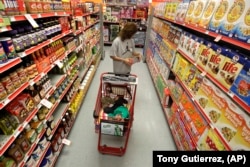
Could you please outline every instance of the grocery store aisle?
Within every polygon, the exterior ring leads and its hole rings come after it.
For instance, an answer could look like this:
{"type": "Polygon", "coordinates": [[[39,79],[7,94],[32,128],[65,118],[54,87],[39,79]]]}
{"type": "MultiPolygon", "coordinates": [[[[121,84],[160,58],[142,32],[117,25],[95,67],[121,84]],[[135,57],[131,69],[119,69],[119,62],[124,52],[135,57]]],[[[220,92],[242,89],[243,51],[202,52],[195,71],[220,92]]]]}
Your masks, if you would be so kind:
{"type": "MultiPolygon", "coordinates": [[[[105,47],[105,59],[100,64],[82,106],[75,123],[68,138],[72,142],[70,146],[64,146],[62,151],[56,164],[56,167],[112,167],[116,166],[123,167],[152,167],[152,150],[177,150],[174,143],[161,107],[148,70],[146,63],[139,63],[133,66],[132,73],[134,73],[138,76],[139,80],[136,97],[134,111],[135,112],[133,126],[130,135],[128,146],[125,155],[121,156],[104,155],[98,152],[97,148],[98,136],[94,131],[93,111],[100,82],[99,77],[102,72],[112,71],[112,62],[108,54],[109,47],[105,47]]],[[[142,52],[142,48],[137,50],[142,52]]]]}

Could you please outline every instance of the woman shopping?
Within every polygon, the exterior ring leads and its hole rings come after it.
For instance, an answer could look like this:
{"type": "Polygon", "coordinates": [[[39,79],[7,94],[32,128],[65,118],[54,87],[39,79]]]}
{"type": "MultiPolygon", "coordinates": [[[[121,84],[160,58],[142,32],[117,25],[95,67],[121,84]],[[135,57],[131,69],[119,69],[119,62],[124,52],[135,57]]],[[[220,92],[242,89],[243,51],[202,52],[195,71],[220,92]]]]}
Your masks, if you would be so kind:
{"type": "Polygon", "coordinates": [[[132,65],[137,62],[140,62],[141,60],[142,55],[139,53],[135,52],[135,43],[133,39],[132,40],[133,35],[135,35],[138,29],[137,25],[135,23],[129,22],[128,23],[127,22],[114,40],[111,47],[110,54],[110,58],[114,59],[113,60],[113,72],[116,74],[130,74],[132,65]]]}

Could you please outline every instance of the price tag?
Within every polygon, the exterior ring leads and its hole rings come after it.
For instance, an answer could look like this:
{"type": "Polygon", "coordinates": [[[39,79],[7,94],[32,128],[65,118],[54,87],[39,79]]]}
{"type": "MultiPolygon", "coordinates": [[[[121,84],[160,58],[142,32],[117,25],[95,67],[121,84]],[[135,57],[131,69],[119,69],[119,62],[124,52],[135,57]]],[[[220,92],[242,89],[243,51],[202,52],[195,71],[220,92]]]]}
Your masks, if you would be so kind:
{"type": "Polygon", "coordinates": [[[218,35],[215,39],[214,41],[217,42],[221,40],[222,36],[223,35],[218,35]]]}
{"type": "Polygon", "coordinates": [[[85,86],[83,85],[82,85],[78,88],[81,90],[83,90],[85,86]]]}
{"type": "Polygon", "coordinates": [[[229,90],[228,94],[232,99],[234,96],[234,94],[230,91],[229,90]]]}
{"type": "Polygon", "coordinates": [[[17,136],[21,133],[17,130],[14,134],[13,136],[16,138],[17,138],[17,136]]]}
{"type": "Polygon", "coordinates": [[[42,99],[41,102],[41,104],[48,108],[49,109],[51,109],[53,105],[51,102],[46,99],[42,99]]]}
{"type": "Polygon", "coordinates": [[[206,29],[205,34],[209,34],[209,31],[207,30],[206,29]]]}
{"type": "Polygon", "coordinates": [[[57,60],[56,62],[55,60],[55,64],[60,68],[64,67],[63,66],[63,63],[61,61],[57,60]]]}
{"type": "Polygon", "coordinates": [[[62,139],[62,143],[69,146],[71,143],[71,141],[67,139],[63,138],[65,139],[62,139]]]}
{"type": "Polygon", "coordinates": [[[41,18],[42,17],[41,14],[36,15],[39,17],[37,18],[41,18]]]}
{"type": "Polygon", "coordinates": [[[30,14],[25,14],[26,19],[29,21],[33,28],[36,28],[40,26],[36,23],[36,22],[31,16],[30,14]]]}
{"type": "Polygon", "coordinates": [[[201,75],[202,76],[204,77],[206,74],[206,72],[202,72],[201,75]]]}

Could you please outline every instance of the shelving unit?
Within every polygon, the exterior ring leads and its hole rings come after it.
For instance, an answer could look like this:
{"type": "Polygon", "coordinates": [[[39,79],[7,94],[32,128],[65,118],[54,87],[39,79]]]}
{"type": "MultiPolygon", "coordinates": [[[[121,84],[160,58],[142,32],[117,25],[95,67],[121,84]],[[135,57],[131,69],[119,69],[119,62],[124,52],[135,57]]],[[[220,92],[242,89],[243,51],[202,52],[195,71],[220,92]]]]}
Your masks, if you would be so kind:
{"type": "Polygon", "coordinates": [[[245,124],[248,119],[250,110],[249,105],[217,79],[208,73],[207,69],[197,63],[197,57],[190,57],[189,53],[181,47],[181,36],[186,32],[207,40],[219,46],[225,43],[227,47],[233,46],[233,49],[237,48],[244,53],[249,53],[250,48],[250,44],[210,31],[209,30],[190,23],[180,22],[167,18],[161,14],[158,14],[154,7],[151,5],[149,18],[149,22],[152,27],[148,28],[145,48],[146,60],[157,92],[168,123],[178,150],[249,150],[250,146],[246,138],[242,136],[241,131],[250,128],[245,124]],[[195,69],[194,77],[198,78],[192,81],[192,85],[196,82],[200,82],[201,86],[195,91],[186,81],[189,69],[195,69]],[[209,99],[205,105],[209,105],[212,107],[204,106],[200,101],[202,92],[207,93],[211,90],[214,94],[206,98],[214,98],[213,101],[209,99]],[[211,114],[212,109],[216,110],[216,105],[221,105],[220,114],[215,121],[211,114]],[[229,140],[223,130],[226,128],[231,129],[234,133],[229,140]],[[166,108],[166,99],[168,96],[174,101],[167,106],[170,108],[166,108]],[[181,67],[187,70],[180,71],[181,67]],[[209,81],[209,86],[206,85],[206,81],[209,81]],[[220,123],[224,120],[224,125],[220,123]],[[170,38],[170,33],[173,33],[170,38]],[[233,109],[230,107],[236,107],[233,109]]]}
{"type": "Polygon", "coordinates": [[[104,3],[104,12],[103,16],[104,34],[103,40],[105,45],[111,45],[113,40],[117,35],[121,28],[123,23],[130,22],[135,22],[138,26],[138,31],[135,35],[134,38],[136,47],[144,47],[146,35],[146,29],[147,29],[146,25],[148,9],[148,5],[145,1],[144,5],[143,3],[136,2],[134,3],[124,2],[126,1],[122,2],[108,2],[104,3]]]}
{"type": "MultiPolygon", "coordinates": [[[[30,112],[28,117],[21,123],[11,135],[0,135],[0,156],[4,155],[8,156],[6,152],[10,146],[14,143],[17,137],[23,132],[26,125],[30,123],[32,119],[44,105],[49,110],[42,123],[45,125],[52,115],[53,115],[56,126],[53,129],[51,137],[55,134],[62,119],[67,111],[73,109],[75,113],[74,116],[74,120],[76,118],[85,95],[92,80],[96,69],[104,55],[103,44],[101,37],[103,32],[100,27],[102,24],[102,19],[97,19],[102,17],[102,4],[95,4],[97,10],[87,13],[77,17],[88,17],[94,15],[95,21],[91,22],[84,27],[78,27],[78,29],[70,29],[56,36],[26,50],[23,52],[17,54],[17,58],[8,60],[6,63],[0,65],[0,73],[6,72],[22,62],[24,58],[54,42],[65,37],[70,36],[77,40],[81,36],[82,41],[78,41],[79,43],[67,50],[55,60],[40,72],[32,79],[24,83],[12,93],[7,96],[4,100],[0,101],[0,110],[2,110],[27,88],[38,82],[46,75],[50,78],[51,86],[46,95],[36,107],[30,112]],[[64,66],[63,61],[72,54],[77,54],[78,58],[64,74],[57,74],[53,72],[54,68],[59,68],[64,66]],[[69,102],[62,102],[64,97],[72,87],[76,81],[80,81],[80,85],[74,92],[69,102]],[[50,97],[54,97],[59,87],[65,87],[60,95],[50,107],[44,104],[44,101],[49,101],[50,97]]],[[[71,17],[73,13],[67,12],[49,12],[51,13],[33,14],[29,14],[33,19],[37,19],[54,17],[71,17]]],[[[21,167],[24,166],[38,144],[39,140],[43,137],[47,127],[45,126],[44,130],[39,134],[35,142],[31,146],[30,150],[26,153],[23,160],[17,165],[21,167]]],[[[52,146],[49,138],[45,148],[39,157],[39,161],[32,165],[40,166],[47,150],[52,146]]],[[[26,17],[22,14],[17,16],[10,16],[11,22],[18,24],[19,21],[26,21],[26,17]]],[[[54,155],[54,161],[49,165],[54,166],[64,144],[61,144],[59,150],[54,155]]],[[[8,31],[12,28],[7,29],[3,27],[1,30],[8,31]]]]}

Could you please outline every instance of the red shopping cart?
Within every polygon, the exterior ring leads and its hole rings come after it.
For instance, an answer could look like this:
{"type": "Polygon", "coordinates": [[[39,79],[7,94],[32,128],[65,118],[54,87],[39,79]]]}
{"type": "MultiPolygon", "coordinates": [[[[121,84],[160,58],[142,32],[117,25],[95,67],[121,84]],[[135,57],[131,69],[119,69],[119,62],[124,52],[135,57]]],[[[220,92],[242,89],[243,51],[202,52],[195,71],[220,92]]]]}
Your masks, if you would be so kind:
{"type": "Polygon", "coordinates": [[[99,134],[98,141],[98,151],[104,154],[119,155],[123,155],[126,151],[127,146],[132,125],[134,117],[134,108],[136,91],[138,80],[137,76],[133,74],[123,76],[112,73],[106,72],[108,73],[102,73],[100,79],[100,85],[99,90],[97,96],[95,108],[93,114],[95,126],[95,132],[99,134]],[[122,97],[126,102],[124,106],[128,112],[128,118],[117,119],[111,116],[105,112],[105,107],[108,107],[110,103],[114,102],[118,97],[120,98],[122,97]]]}

